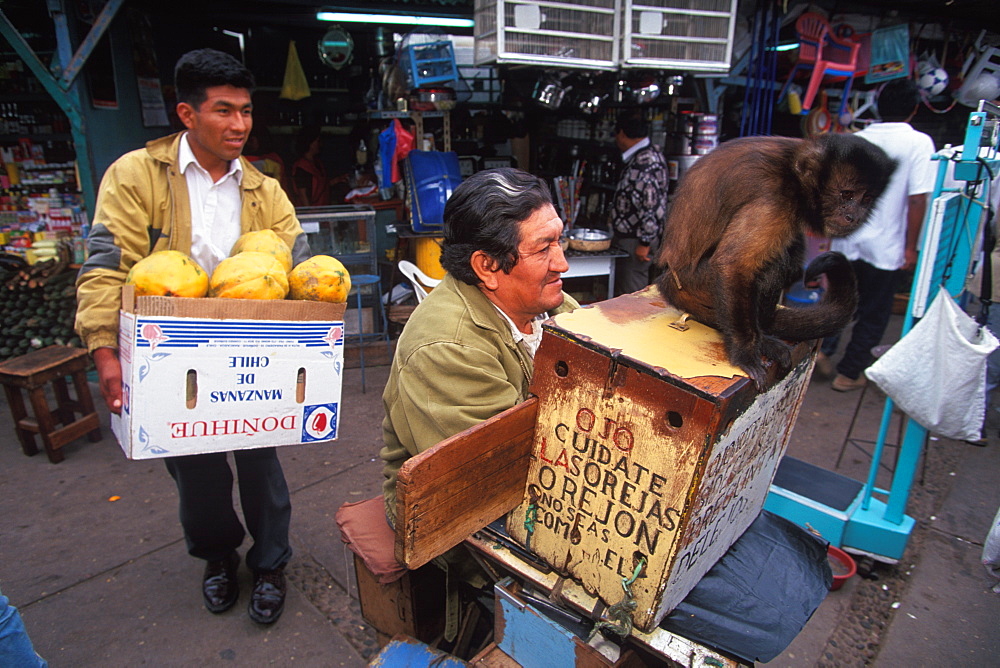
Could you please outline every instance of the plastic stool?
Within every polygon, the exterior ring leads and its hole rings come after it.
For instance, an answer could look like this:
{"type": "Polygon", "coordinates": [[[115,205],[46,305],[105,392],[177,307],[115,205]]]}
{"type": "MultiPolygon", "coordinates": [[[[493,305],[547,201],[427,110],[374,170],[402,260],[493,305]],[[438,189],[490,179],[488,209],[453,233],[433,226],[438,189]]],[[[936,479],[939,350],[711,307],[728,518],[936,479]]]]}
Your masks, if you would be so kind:
{"type": "MultiPolygon", "coordinates": [[[[365,368],[365,338],[363,323],[361,286],[378,285],[382,281],[378,275],[356,274],[351,276],[351,282],[355,290],[358,313],[358,336],[362,381],[362,392],[366,393],[365,368]]],[[[377,289],[375,295],[381,318],[380,322],[381,330],[377,332],[373,332],[373,336],[379,338],[385,338],[387,350],[391,352],[385,310],[382,300],[381,290],[377,289]]]]}
{"type": "Polygon", "coordinates": [[[102,439],[99,417],[95,410],[86,377],[88,355],[86,350],[74,347],[54,345],[0,363],[0,378],[11,410],[16,432],[24,453],[29,456],[38,453],[33,434],[40,435],[50,462],[57,463],[65,458],[60,448],[86,433],[90,441],[96,442],[102,439]],[[45,392],[45,384],[52,383],[57,404],[54,416],[50,410],[45,392]],[[29,418],[21,392],[22,387],[28,393],[35,418],[29,418]],[[70,398],[65,376],[71,376],[77,397],[75,401],[70,398]],[[74,420],[74,413],[81,413],[81,418],[74,420]],[[57,420],[62,426],[56,429],[57,420]]]}

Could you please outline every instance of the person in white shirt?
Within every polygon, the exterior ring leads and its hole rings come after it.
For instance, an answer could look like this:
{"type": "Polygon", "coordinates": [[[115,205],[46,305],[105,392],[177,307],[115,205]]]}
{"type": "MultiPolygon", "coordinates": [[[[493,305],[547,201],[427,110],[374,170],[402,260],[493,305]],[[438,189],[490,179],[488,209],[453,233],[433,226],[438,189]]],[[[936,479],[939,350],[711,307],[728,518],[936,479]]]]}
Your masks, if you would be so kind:
{"type": "MultiPolygon", "coordinates": [[[[170,249],[189,254],[209,273],[226,256],[242,233],[270,228],[292,248],[295,263],[310,257],[309,249],[293,206],[276,180],[261,173],[240,155],[252,127],[253,74],[235,58],[219,51],[201,49],[182,55],[175,68],[177,115],[187,130],[149,142],[145,147],[125,154],[110,166],[102,179],[88,245],[89,254],[77,280],[78,306],[76,328],[94,358],[101,394],[113,414],[122,410],[122,375],[117,353],[120,289],[131,266],[153,252],[170,249]]],[[[236,551],[248,531],[254,541],[245,558],[255,577],[247,612],[254,621],[264,624],[275,622],[283,611],[286,589],[283,570],[291,555],[288,534],[291,510],[288,488],[274,447],[233,452],[246,530],[233,509],[233,474],[225,452],[166,458],[166,467],[178,486],[181,520],[189,553],[207,562],[202,584],[203,603],[213,614],[232,608],[239,596],[237,572],[240,558],[236,551]]]]}
{"type": "MultiPolygon", "coordinates": [[[[856,134],[884,149],[899,164],[886,190],[877,202],[869,219],[863,226],[849,236],[832,240],[831,249],[843,253],[852,263],[858,281],[859,299],[854,326],[843,356],[836,366],[832,388],[844,392],[862,388],[866,381],[863,371],[874,361],[871,350],[880,343],[889,321],[900,272],[916,267],[918,239],[927,207],[928,194],[933,190],[935,173],[931,157],[935,150],[932,138],[909,125],[919,105],[919,94],[915,82],[908,78],[890,81],[880,93],[877,104],[882,122],[875,123],[856,134]]],[[[838,347],[839,335],[824,340],[816,365],[818,372],[828,376],[834,375],[834,367],[831,359],[838,347]]]]}

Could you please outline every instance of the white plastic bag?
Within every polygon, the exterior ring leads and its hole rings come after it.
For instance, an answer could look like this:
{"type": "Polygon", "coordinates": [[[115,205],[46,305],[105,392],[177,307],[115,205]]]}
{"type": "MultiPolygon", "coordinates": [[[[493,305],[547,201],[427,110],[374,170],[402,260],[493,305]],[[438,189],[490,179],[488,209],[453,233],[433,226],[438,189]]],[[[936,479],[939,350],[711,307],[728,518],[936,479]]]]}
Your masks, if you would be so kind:
{"type": "Polygon", "coordinates": [[[906,414],[930,431],[945,437],[962,440],[979,440],[984,415],[986,358],[1000,343],[986,327],[981,327],[958,307],[945,290],[941,289],[922,319],[865,372],[906,414]]]}

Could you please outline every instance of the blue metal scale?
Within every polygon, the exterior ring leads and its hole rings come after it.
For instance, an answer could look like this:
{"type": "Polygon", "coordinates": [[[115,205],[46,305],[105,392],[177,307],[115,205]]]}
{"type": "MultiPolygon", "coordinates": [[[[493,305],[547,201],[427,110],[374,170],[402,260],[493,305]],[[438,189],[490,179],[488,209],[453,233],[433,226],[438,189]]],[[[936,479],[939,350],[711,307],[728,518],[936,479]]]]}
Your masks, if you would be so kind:
{"type": "MultiPolygon", "coordinates": [[[[884,448],[893,406],[893,401],[887,397],[867,479],[864,483],[787,456],[780,464],[765,503],[764,508],[804,526],[810,526],[820,532],[825,539],[845,550],[893,564],[901,559],[916,520],[904,513],[920,456],[928,435],[927,429],[908,416],[889,490],[876,489],[874,483],[884,448]]],[[[905,336],[942,287],[956,300],[962,293],[974,256],[978,255],[983,215],[990,188],[981,186],[993,180],[994,187],[1000,187],[1000,162],[997,150],[1000,107],[982,100],[977,111],[970,114],[963,147],[959,150],[946,148],[933,156],[939,163],[935,187],[922,232],[921,252],[912,287],[910,305],[901,331],[905,336]],[[966,184],[959,188],[945,188],[948,167],[954,164],[953,179],[966,184]]]]}

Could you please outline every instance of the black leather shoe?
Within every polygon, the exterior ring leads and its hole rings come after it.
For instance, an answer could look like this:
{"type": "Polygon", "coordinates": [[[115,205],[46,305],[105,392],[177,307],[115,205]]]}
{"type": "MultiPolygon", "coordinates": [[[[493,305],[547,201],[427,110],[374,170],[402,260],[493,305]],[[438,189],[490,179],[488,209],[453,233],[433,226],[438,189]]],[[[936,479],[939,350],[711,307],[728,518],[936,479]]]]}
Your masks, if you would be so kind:
{"type": "Polygon", "coordinates": [[[209,561],[206,565],[202,586],[203,597],[206,608],[213,613],[221,613],[231,608],[237,601],[239,594],[237,571],[240,561],[239,555],[234,551],[226,559],[215,561],[209,561]]]}
{"type": "Polygon", "coordinates": [[[252,620],[261,624],[270,624],[276,621],[282,613],[286,594],[286,582],[282,567],[272,571],[254,571],[254,586],[248,608],[249,615],[252,620]]]}

